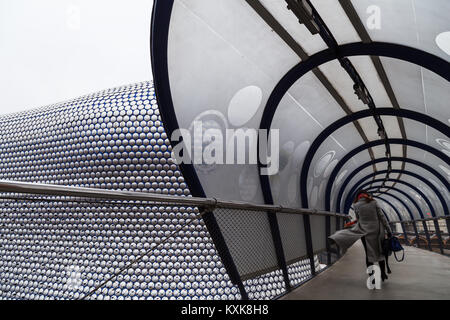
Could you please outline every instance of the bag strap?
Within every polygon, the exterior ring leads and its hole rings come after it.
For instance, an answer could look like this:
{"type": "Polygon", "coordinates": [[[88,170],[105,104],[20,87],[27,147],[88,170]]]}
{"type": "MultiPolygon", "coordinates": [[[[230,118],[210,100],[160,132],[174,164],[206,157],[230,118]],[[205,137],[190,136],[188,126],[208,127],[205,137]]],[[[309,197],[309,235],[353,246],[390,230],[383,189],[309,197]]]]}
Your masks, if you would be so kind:
{"type": "Polygon", "coordinates": [[[402,249],[402,254],[403,252],[401,259],[399,260],[396,254],[396,252],[394,252],[395,260],[396,258],[397,262],[402,262],[404,260],[405,254],[404,249],[402,249]]]}

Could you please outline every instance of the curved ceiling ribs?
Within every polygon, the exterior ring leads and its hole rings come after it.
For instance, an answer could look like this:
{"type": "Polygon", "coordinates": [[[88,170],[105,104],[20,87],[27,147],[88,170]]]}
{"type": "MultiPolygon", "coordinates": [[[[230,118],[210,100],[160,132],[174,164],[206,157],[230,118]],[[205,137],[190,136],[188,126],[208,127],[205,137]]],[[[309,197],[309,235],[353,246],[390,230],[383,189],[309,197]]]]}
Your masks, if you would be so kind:
{"type": "MultiPolygon", "coordinates": [[[[381,141],[372,141],[372,142],[361,145],[347,153],[336,165],[333,170],[329,177],[325,193],[326,198],[325,209],[330,211],[331,205],[331,193],[333,185],[340,171],[348,161],[358,153],[367,148],[375,146],[384,143],[381,141]]],[[[404,139],[389,139],[389,144],[397,144],[413,146],[423,150],[429,152],[442,160],[449,165],[450,159],[444,153],[425,144],[415,141],[408,140],[404,139]]],[[[392,169],[391,172],[394,173],[394,171],[400,174],[406,169],[396,170],[392,169]]],[[[374,175],[380,174],[382,171],[375,171],[374,175]]]]}
{"type": "MultiPolygon", "coordinates": [[[[258,0],[245,0],[252,8],[277,34],[300,58],[303,61],[308,60],[309,56],[302,47],[276,19],[264,5],[258,0]]],[[[336,89],[334,87],[330,81],[322,71],[317,66],[311,70],[320,82],[327,90],[344,112],[348,115],[352,114],[353,112],[336,89]]],[[[369,142],[369,140],[358,121],[354,121],[353,124],[364,142],[369,142]]],[[[370,158],[375,160],[375,157],[372,149],[368,149],[370,158]]],[[[376,171],[375,165],[372,170],[376,171]]],[[[271,198],[271,196],[266,198],[271,198]]]]}
{"type": "MultiPolygon", "coordinates": [[[[413,177],[427,185],[435,194],[439,200],[444,211],[444,215],[449,215],[449,212],[447,204],[441,193],[430,181],[424,178],[420,175],[410,171],[406,170],[393,169],[391,172],[394,173],[401,173],[405,175],[413,177]]],[[[355,183],[352,188],[349,192],[349,194],[354,194],[362,183],[368,179],[376,177],[376,175],[384,173],[383,171],[371,173],[362,178],[355,183]]]]}
{"type": "MultiPolygon", "coordinates": [[[[373,98],[363,80],[350,60],[339,53],[339,46],[333,34],[324,21],[318,12],[309,0],[299,2],[294,0],[286,0],[289,9],[298,17],[300,22],[305,24],[308,22],[302,14],[306,9],[306,14],[310,11],[312,20],[309,22],[314,24],[323,41],[327,44],[328,48],[336,52],[336,58],[339,62],[341,66],[346,72],[353,82],[353,90],[359,100],[368,107],[377,126],[377,133],[380,138],[384,140],[385,150],[385,155],[389,160],[391,156],[391,150],[388,141],[388,135],[386,131],[382,120],[380,116],[376,111],[377,108],[373,98]]],[[[388,171],[386,175],[386,180],[389,176],[389,173],[392,168],[390,159],[388,162],[388,171]]]]}
{"type": "Polygon", "coordinates": [[[381,210],[388,222],[389,224],[391,221],[389,215],[388,216],[383,208],[380,208],[381,210]]]}
{"type": "MultiPolygon", "coordinates": [[[[415,187],[411,184],[401,180],[397,179],[392,179],[392,178],[388,180],[390,181],[394,181],[406,186],[412,189],[413,190],[422,197],[427,204],[428,207],[433,217],[436,217],[436,212],[434,207],[424,193],[420,191],[421,190],[416,187],[415,187]]],[[[408,194],[404,191],[398,188],[394,187],[390,188],[396,191],[404,196],[413,203],[416,208],[421,216],[422,220],[425,217],[422,210],[415,200],[408,194]]],[[[374,179],[373,183],[381,182],[384,180],[382,179],[374,179]]],[[[372,182],[363,184],[362,188],[364,188],[370,184],[372,182]]],[[[388,193],[385,191],[381,191],[379,192],[375,192],[381,194],[388,193]]],[[[366,190],[374,189],[373,188],[373,187],[370,188],[366,190]]],[[[347,198],[351,198],[351,195],[350,197],[347,198]]]]}
{"type": "MultiPolygon", "coordinates": [[[[415,220],[414,213],[405,201],[396,195],[386,192],[381,192],[381,194],[391,197],[397,201],[402,204],[403,207],[407,210],[410,220],[415,220]]],[[[422,218],[424,217],[422,209],[420,207],[415,200],[410,197],[410,196],[406,194],[407,195],[404,194],[413,205],[416,209],[420,217],[422,218]]],[[[400,189],[393,187],[392,190],[399,191],[400,193],[402,192],[400,189]]],[[[383,196],[379,195],[378,196],[378,197],[383,198],[383,196]]],[[[374,187],[370,188],[374,190],[374,187]]]]}
{"type": "MultiPolygon", "coordinates": [[[[351,2],[347,0],[338,0],[345,13],[349,19],[354,28],[363,42],[371,44],[372,40],[361,20],[351,2]]],[[[378,56],[369,56],[377,72],[377,74],[385,90],[394,109],[401,109],[397,99],[381,61],[378,56]]],[[[407,139],[407,137],[404,123],[402,118],[398,117],[397,116],[397,120],[401,135],[403,139],[407,139]]],[[[403,157],[407,157],[407,146],[403,145],[402,149],[403,157]]],[[[405,164],[403,161],[401,169],[405,169],[405,164]]],[[[401,172],[398,176],[399,180],[401,176],[401,172]]]]}
{"type": "MultiPolygon", "coordinates": [[[[287,7],[312,34],[318,34],[330,49],[336,53],[336,58],[344,69],[354,82],[353,87],[358,98],[364,102],[372,112],[372,116],[377,124],[380,140],[376,142],[369,142],[357,119],[352,121],[364,141],[364,147],[359,147],[360,151],[368,149],[371,159],[374,160],[373,146],[384,144],[386,150],[387,170],[381,171],[387,175],[377,191],[384,187],[392,171],[390,144],[399,142],[397,139],[389,139],[380,116],[376,111],[376,107],[371,95],[358,73],[348,58],[340,52],[338,43],[330,30],[310,0],[301,1],[291,0],[285,0],[287,7]]],[[[303,61],[310,57],[295,40],[258,0],[245,0],[259,15],[303,61]]],[[[365,43],[372,43],[372,40],[351,2],[343,0],[338,0],[341,6],[361,40],[365,43]]],[[[394,109],[399,110],[400,106],[378,55],[370,55],[373,65],[394,109]]],[[[350,109],[330,83],[323,73],[315,66],[312,71],[348,115],[352,114],[350,109]]],[[[416,142],[404,142],[407,140],[405,127],[402,117],[396,116],[401,135],[403,140],[402,147],[402,158],[407,158],[407,145],[419,146],[416,142]]],[[[306,177],[308,173],[302,170],[301,184],[300,188],[303,207],[308,207],[308,199],[306,189],[306,177]]],[[[265,200],[269,203],[273,203],[269,180],[264,177],[260,177],[265,200]]],[[[329,210],[332,185],[339,170],[335,169],[328,182],[325,194],[326,200],[326,210],[329,210]]],[[[401,170],[397,171],[399,180],[405,168],[405,162],[401,162],[401,170]]],[[[340,168],[345,162],[341,160],[338,164],[340,168]]],[[[375,174],[377,169],[374,163],[373,168],[375,174]]],[[[346,157],[346,161],[351,157],[350,153],[346,157]]],[[[264,115],[261,124],[265,121],[264,115]]],[[[448,76],[448,64],[447,69],[446,75],[448,76]]],[[[448,163],[448,159],[443,161],[448,163]]],[[[395,186],[396,182],[391,186],[395,186]]]]}
{"type": "MultiPolygon", "coordinates": [[[[392,208],[393,208],[397,215],[398,216],[400,217],[400,221],[404,222],[409,220],[407,219],[405,219],[404,215],[400,212],[398,208],[389,201],[383,197],[379,196],[375,196],[373,197],[381,200],[386,203],[392,208]]],[[[411,220],[415,219],[412,217],[414,217],[412,212],[408,206],[402,200],[395,196],[392,196],[392,194],[386,194],[386,195],[391,197],[396,200],[404,207],[410,218],[411,220]]]]}
{"type": "MultiPolygon", "coordinates": [[[[345,55],[341,53],[339,46],[333,35],[309,0],[302,2],[298,2],[294,0],[286,0],[289,9],[299,18],[299,22],[304,24],[312,33],[319,33],[321,37],[330,49],[336,53],[336,58],[352,79],[354,83],[355,94],[368,105],[369,109],[378,126],[378,130],[379,136],[383,139],[374,144],[367,141],[364,134],[362,135],[369,152],[373,161],[373,153],[371,147],[383,143],[386,148],[387,167],[385,180],[377,190],[385,186],[385,182],[389,180],[389,175],[392,171],[390,145],[393,141],[388,138],[379,114],[377,113],[375,104],[363,81],[350,61],[345,55]],[[312,13],[311,15],[308,22],[308,12],[312,13]]],[[[269,11],[258,1],[246,0],[260,15],[270,26],[275,26],[274,30],[289,44],[296,43],[294,39],[290,37],[286,30],[271,16],[269,11]],[[286,41],[286,34],[288,38],[286,41]]],[[[341,5],[361,39],[366,43],[372,43],[372,40],[362,24],[351,2],[339,0],[341,5]]],[[[370,54],[372,61],[386,91],[394,109],[399,110],[400,106],[396,98],[380,59],[377,55],[370,54]]],[[[305,163],[303,164],[300,186],[302,202],[303,207],[308,207],[308,199],[306,189],[306,180],[309,169],[308,162],[305,170],[305,163]]],[[[326,192],[326,209],[329,209],[332,182],[335,178],[338,171],[333,171],[334,175],[329,179],[326,192]]],[[[270,184],[263,176],[261,181],[266,199],[270,198],[270,202],[272,202],[272,196],[270,190],[270,184]]],[[[400,131],[403,139],[406,139],[406,133],[404,124],[401,117],[397,116],[400,131]]],[[[403,158],[407,158],[407,147],[408,143],[402,143],[403,158]]],[[[448,64],[444,61],[442,61],[447,71],[440,75],[448,79],[448,64]]],[[[302,50],[299,55],[303,61],[308,58],[307,54],[302,50]]],[[[328,90],[330,86],[329,83],[323,82],[323,75],[318,77],[328,90]]],[[[273,114],[267,118],[265,111],[261,123],[264,124],[265,120],[273,118],[273,114]]],[[[402,170],[398,171],[400,179],[403,170],[405,169],[405,162],[402,162],[402,170]]],[[[316,65],[313,69],[315,74],[320,73],[316,65]]],[[[352,121],[359,130],[357,119],[352,121]]],[[[307,155],[306,160],[313,161],[307,155]]],[[[404,52],[409,57],[412,54],[404,52]]],[[[409,58],[404,59],[411,62],[409,58]]],[[[376,171],[375,165],[373,170],[376,171]]],[[[297,79],[301,77],[300,74],[297,79]]]]}
{"type": "MultiPolygon", "coordinates": [[[[345,188],[356,174],[365,168],[373,164],[373,162],[378,163],[385,162],[388,160],[384,158],[380,158],[375,160],[370,161],[363,164],[350,173],[344,182],[339,190],[338,195],[336,199],[336,211],[341,213],[341,201],[345,188]]],[[[450,184],[438,171],[422,162],[413,159],[397,157],[393,157],[391,161],[403,161],[414,164],[418,166],[431,173],[443,183],[446,188],[450,190],[450,184]]]]}
{"type": "MultiPolygon", "coordinates": [[[[399,221],[404,221],[403,216],[393,204],[391,204],[391,202],[383,198],[378,196],[375,196],[373,197],[379,199],[391,207],[397,215],[399,219],[399,221]]],[[[383,211],[388,220],[389,221],[390,221],[389,216],[383,211]]]]}
{"type": "MultiPolygon", "coordinates": [[[[390,192],[385,191],[381,192],[377,192],[377,195],[373,195],[378,197],[383,198],[383,195],[393,197],[395,197],[396,200],[401,201],[401,198],[397,197],[390,192]]],[[[423,220],[424,214],[423,216],[423,211],[417,203],[411,197],[411,200],[410,200],[420,216],[423,220]]],[[[402,205],[406,208],[407,208],[408,213],[410,216],[410,220],[416,220],[416,216],[415,218],[413,212],[411,209],[407,204],[407,202],[403,201],[402,200],[402,205]]],[[[391,187],[390,190],[395,191],[403,195],[407,195],[406,193],[399,189],[395,187],[391,187]]],[[[366,189],[369,191],[376,189],[376,186],[370,187],[372,188],[366,189]]]]}
{"type": "MultiPolygon", "coordinates": [[[[307,177],[309,169],[315,154],[322,144],[332,133],[355,119],[363,118],[368,116],[368,112],[366,109],[340,119],[336,121],[324,130],[315,140],[308,151],[302,168],[300,184],[302,200],[302,203],[307,203],[307,193],[302,190],[306,190],[307,182],[307,177]]],[[[376,111],[381,115],[396,115],[397,117],[408,118],[425,124],[434,128],[447,136],[448,134],[447,126],[433,118],[417,112],[405,109],[381,108],[376,111]]],[[[326,207],[329,211],[329,195],[328,191],[331,191],[332,184],[337,174],[338,173],[333,171],[334,176],[330,176],[329,182],[326,193],[326,207]]],[[[361,146],[353,150],[348,154],[350,157],[363,149],[377,145],[378,141],[374,141],[361,146]]],[[[441,152],[433,152],[436,150],[424,144],[409,142],[414,145],[442,157],[441,152]]],[[[392,139],[392,141],[401,142],[407,143],[401,139],[392,139]]],[[[448,157],[443,154],[443,160],[448,162],[448,157]]],[[[345,156],[341,161],[345,162],[347,160],[345,156]]],[[[386,160],[390,161],[391,157],[386,160]]],[[[339,169],[336,166],[335,169],[339,169]]]]}
{"type": "MultiPolygon", "coordinates": [[[[431,54],[418,49],[390,43],[371,42],[373,43],[353,43],[339,46],[339,53],[343,56],[354,56],[361,55],[389,57],[409,62],[418,65],[431,71],[450,82],[450,65],[444,60],[431,54]]],[[[315,54],[295,66],[285,74],[275,87],[268,100],[261,119],[260,129],[270,129],[275,112],[282,98],[293,84],[308,72],[321,65],[336,58],[337,54],[335,50],[327,49],[315,54]]],[[[329,133],[324,130],[316,139],[309,149],[304,161],[301,173],[300,184],[301,199],[303,207],[308,208],[308,199],[306,189],[306,181],[312,158],[319,147],[321,143],[316,142],[320,140],[323,141],[327,138],[329,133]]],[[[377,108],[377,113],[380,115],[400,116],[409,118],[421,122],[422,117],[427,117],[432,122],[443,129],[439,130],[448,136],[448,126],[429,116],[410,110],[405,109],[383,108],[377,108]]],[[[260,175],[261,183],[264,195],[271,198],[270,184],[267,176],[260,175]]],[[[346,117],[354,119],[355,115],[370,115],[371,110],[363,110],[352,114],[346,117]]],[[[342,119],[335,122],[332,126],[336,127],[341,126],[342,119]]],[[[401,162],[404,158],[399,158],[401,162]]],[[[263,166],[260,162],[259,167],[263,166]]]]}

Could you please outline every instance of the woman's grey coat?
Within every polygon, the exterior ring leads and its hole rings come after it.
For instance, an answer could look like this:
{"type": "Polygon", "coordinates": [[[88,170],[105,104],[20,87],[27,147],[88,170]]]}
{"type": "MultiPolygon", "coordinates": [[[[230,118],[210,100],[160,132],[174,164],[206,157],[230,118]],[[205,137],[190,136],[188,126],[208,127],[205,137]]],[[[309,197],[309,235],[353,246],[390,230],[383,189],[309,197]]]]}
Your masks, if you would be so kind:
{"type": "Polygon", "coordinates": [[[392,232],[383,213],[374,199],[368,203],[364,197],[354,204],[354,209],[357,219],[357,223],[350,229],[344,229],[337,232],[330,236],[342,250],[346,250],[362,237],[365,236],[367,248],[367,257],[370,262],[376,262],[384,260],[381,244],[385,236],[385,228],[390,233],[392,232]]]}

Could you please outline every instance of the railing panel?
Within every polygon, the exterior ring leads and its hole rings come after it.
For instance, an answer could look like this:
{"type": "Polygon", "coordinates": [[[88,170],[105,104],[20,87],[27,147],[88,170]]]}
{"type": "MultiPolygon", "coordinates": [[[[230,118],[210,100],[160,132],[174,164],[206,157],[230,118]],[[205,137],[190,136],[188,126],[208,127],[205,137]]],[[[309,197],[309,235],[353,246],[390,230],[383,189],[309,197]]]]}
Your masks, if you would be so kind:
{"type": "Polygon", "coordinates": [[[282,241],[284,251],[287,264],[291,264],[300,260],[307,258],[307,253],[306,249],[304,228],[302,215],[289,214],[283,213],[277,213],[278,220],[280,229],[280,234],[282,241]]]}
{"type": "Polygon", "coordinates": [[[218,208],[213,211],[217,221],[235,264],[242,279],[244,280],[279,269],[267,214],[263,211],[255,211],[238,209],[218,208]]]}
{"type": "Polygon", "coordinates": [[[315,254],[317,254],[326,250],[326,231],[324,227],[325,225],[325,217],[323,216],[311,216],[310,219],[311,225],[311,229],[313,244],[313,250],[315,254]]]}
{"type": "Polygon", "coordinates": [[[300,284],[320,269],[318,254],[307,257],[304,222],[305,214],[309,217],[315,254],[325,250],[325,221],[328,216],[331,221],[330,228],[334,233],[337,216],[343,220],[344,216],[327,212],[204,198],[168,196],[145,193],[25,183],[21,182],[0,181],[1,201],[0,231],[3,236],[0,251],[0,270],[5,284],[0,287],[1,296],[9,298],[118,299],[160,299],[164,298],[197,299],[230,299],[234,298],[271,299],[284,294],[290,287],[300,284]],[[274,248],[273,234],[268,221],[271,214],[278,220],[283,257],[287,264],[285,274],[280,267],[280,260],[274,248]],[[228,257],[235,268],[239,279],[231,284],[231,273],[226,273],[216,252],[226,248],[228,256],[221,253],[221,257],[228,257]],[[218,230],[206,230],[204,220],[213,212],[218,230]],[[210,239],[217,239],[209,232],[219,232],[226,246],[220,247],[210,239]],[[32,284],[32,292],[12,275],[19,275],[32,284]],[[37,268],[42,274],[28,280],[26,274],[37,268]],[[49,266],[36,266],[36,260],[42,257],[49,266]],[[29,257],[35,264],[29,266],[23,261],[29,257]],[[70,286],[79,280],[81,285],[70,286]],[[33,247],[34,239],[38,244],[33,247]]]}

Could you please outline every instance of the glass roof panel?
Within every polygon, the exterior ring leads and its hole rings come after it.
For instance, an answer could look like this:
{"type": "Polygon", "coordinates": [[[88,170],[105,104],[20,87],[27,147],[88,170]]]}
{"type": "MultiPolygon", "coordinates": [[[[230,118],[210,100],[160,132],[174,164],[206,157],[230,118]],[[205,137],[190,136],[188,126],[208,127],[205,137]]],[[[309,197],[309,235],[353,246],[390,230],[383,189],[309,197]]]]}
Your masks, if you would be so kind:
{"type": "Polygon", "coordinates": [[[450,194],[443,183],[437,178],[426,170],[419,166],[417,166],[413,164],[407,163],[406,166],[406,170],[414,172],[418,174],[423,177],[429,181],[440,191],[444,198],[448,201],[450,201],[450,194]]]}
{"type": "MultiPolygon", "coordinates": [[[[443,215],[444,213],[444,209],[438,197],[431,188],[424,183],[418,179],[415,178],[408,175],[404,175],[401,179],[415,186],[425,194],[431,202],[437,212],[435,213],[438,215],[443,215]]],[[[420,197],[416,192],[411,189],[410,189],[406,192],[408,192],[413,196],[417,198],[420,197]]]]}
{"type": "Polygon", "coordinates": [[[450,31],[450,22],[448,18],[448,12],[450,12],[450,2],[446,0],[397,0],[393,1],[389,0],[351,0],[353,5],[371,38],[374,41],[381,41],[395,43],[420,49],[431,53],[449,61],[450,56],[437,45],[436,41],[436,37],[443,32],[450,31]],[[370,22],[379,17],[379,25],[370,22]],[[373,16],[375,7],[379,13],[378,17],[373,16]]]}
{"type": "MultiPolygon", "coordinates": [[[[428,126],[426,132],[427,144],[436,149],[442,152],[446,155],[449,156],[450,148],[450,137],[448,137],[444,135],[440,132],[428,126]]],[[[450,162],[450,158],[448,161],[450,162]]]]}
{"type": "MultiPolygon", "coordinates": [[[[173,101],[177,116],[179,127],[189,130],[192,135],[194,121],[202,121],[205,129],[218,128],[224,136],[226,128],[258,128],[263,107],[277,82],[300,59],[292,51],[245,2],[233,0],[208,2],[204,0],[187,1],[177,0],[174,4],[170,26],[168,55],[169,75],[173,101]]],[[[216,196],[233,200],[262,201],[256,165],[246,168],[242,165],[217,165],[197,172],[204,189],[208,196],[216,196]],[[254,181],[251,192],[243,191],[247,181],[254,181]]]]}
{"type": "Polygon", "coordinates": [[[389,138],[402,138],[402,134],[401,133],[397,117],[387,116],[381,116],[381,118],[387,134],[389,138]]]}
{"type": "Polygon", "coordinates": [[[445,122],[450,116],[445,102],[450,100],[450,84],[444,79],[428,70],[413,64],[396,59],[386,58],[382,57],[381,60],[384,66],[394,92],[401,108],[409,109],[430,115],[445,122]]]}
{"type": "MultiPolygon", "coordinates": [[[[346,114],[329,92],[312,72],[307,72],[302,78],[295,82],[293,86],[289,89],[288,94],[292,99],[292,103],[296,104],[298,108],[302,108],[309,114],[308,118],[320,124],[324,128],[328,126],[336,120],[345,116],[346,114]]],[[[301,118],[295,120],[299,122],[301,118]]]]}

